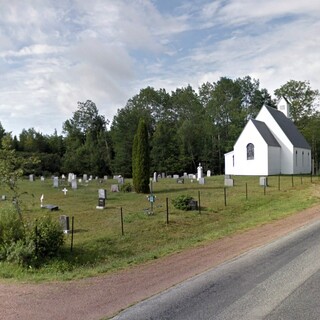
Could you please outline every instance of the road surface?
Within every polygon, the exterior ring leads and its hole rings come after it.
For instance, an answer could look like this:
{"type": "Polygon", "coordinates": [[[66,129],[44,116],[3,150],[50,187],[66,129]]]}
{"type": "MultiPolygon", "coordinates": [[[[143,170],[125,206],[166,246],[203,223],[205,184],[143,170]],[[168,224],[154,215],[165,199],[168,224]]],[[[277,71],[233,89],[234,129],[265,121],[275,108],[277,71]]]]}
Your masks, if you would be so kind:
{"type": "Polygon", "coordinates": [[[272,320],[281,319],[296,320],[294,319],[313,320],[320,319],[320,222],[318,221],[260,248],[252,250],[245,254],[197,276],[138,304],[120,313],[112,319],[148,320],[198,320],[212,319],[226,320],[233,319],[240,320],[261,319],[272,320]]]}

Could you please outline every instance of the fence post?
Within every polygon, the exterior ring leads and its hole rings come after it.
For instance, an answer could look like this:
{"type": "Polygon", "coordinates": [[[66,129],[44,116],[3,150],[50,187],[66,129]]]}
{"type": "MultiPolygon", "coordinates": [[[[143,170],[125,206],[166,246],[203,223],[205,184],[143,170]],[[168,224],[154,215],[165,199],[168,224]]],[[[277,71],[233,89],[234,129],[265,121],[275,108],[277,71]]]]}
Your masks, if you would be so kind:
{"type": "Polygon", "coordinates": [[[37,258],[38,252],[38,233],[37,222],[37,218],[35,221],[36,225],[35,226],[35,240],[36,238],[35,245],[35,254],[37,258]]]}
{"type": "Polygon", "coordinates": [[[122,237],[124,234],[124,226],[123,219],[123,215],[122,206],[120,209],[121,223],[121,227],[122,237]]]}
{"type": "Polygon", "coordinates": [[[294,185],[293,174],[292,177],[292,188],[294,185]]]}
{"type": "Polygon", "coordinates": [[[71,252],[73,251],[73,247],[74,231],[74,216],[72,216],[71,225],[71,245],[70,250],[71,252]]]}
{"type": "Polygon", "coordinates": [[[246,200],[248,200],[248,190],[247,181],[246,184],[246,200]]]}
{"type": "Polygon", "coordinates": [[[168,226],[169,222],[169,215],[168,200],[168,196],[166,199],[166,223],[168,226]]]}
{"type": "Polygon", "coordinates": [[[278,189],[280,192],[280,174],[278,177],[278,189]]]}
{"type": "Polygon", "coordinates": [[[199,214],[201,214],[201,210],[200,195],[200,191],[198,191],[198,208],[199,214]]]}
{"type": "Polygon", "coordinates": [[[227,196],[226,187],[224,187],[224,203],[226,207],[227,205],[227,196]]]}

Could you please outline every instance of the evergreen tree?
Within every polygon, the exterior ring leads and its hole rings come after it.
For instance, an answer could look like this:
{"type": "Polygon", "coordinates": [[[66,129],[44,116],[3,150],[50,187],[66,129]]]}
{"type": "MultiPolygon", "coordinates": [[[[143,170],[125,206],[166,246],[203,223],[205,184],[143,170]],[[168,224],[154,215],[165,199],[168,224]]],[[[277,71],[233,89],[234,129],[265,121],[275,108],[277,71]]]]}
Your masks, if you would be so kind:
{"type": "Polygon", "coordinates": [[[134,188],[137,193],[149,193],[150,191],[149,187],[150,171],[150,160],[149,151],[148,132],[147,127],[144,120],[140,119],[137,131],[134,137],[133,147],[132,152],[132,168],[133,182],[134,188]]]}

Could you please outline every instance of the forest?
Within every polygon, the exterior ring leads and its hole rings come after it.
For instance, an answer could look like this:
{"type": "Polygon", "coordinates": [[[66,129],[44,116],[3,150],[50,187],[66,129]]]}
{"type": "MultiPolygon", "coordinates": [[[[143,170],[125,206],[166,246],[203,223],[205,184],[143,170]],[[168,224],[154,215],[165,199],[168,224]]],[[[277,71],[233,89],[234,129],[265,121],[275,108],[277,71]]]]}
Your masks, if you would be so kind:
{"type": "Polygon", "coordinates": [[[147,127],[150,150],[150,170],[170,174],[195,173],[200,161],[205,171],[210,169],[213,174],[224,174],[224,153],[231,151],[236,140],[250,118],[255,118],[263,105],[276,107],[278,99],[284,97],[290,104],[292,120],[310,144],[315,165],[319,163],[320,133],[319,90],[311,88],[309,81],[291,80],[274,91],[274,99],[266,89],[260,87],[260,81],[247,76],[233,80],[223,76],[216,82],[202,84],[197,91],[190,86],[178,88],[170,93],[163,89],[156,90],[151,87],[145,88],[128,100],[125,106],[119,109],[112,120],[106,119],[92,100],[79,102],[73,116],[62,124],[62,134],[58,135],[56,131],[51,135],[41,133],[32,128],[22,130],[18,137],[6,131],[0,123],[0,133],[1,149],[5,145],[14,150],[17,157],[28,158],[35,155],[40,161],[25,169],[25,173],[48,176],[71,172],[78,174],[85,173],[101,177],[108,175],[121,175],[125,177],[132,177],[132,147],[139,120],[143,119],[147,127]]]}

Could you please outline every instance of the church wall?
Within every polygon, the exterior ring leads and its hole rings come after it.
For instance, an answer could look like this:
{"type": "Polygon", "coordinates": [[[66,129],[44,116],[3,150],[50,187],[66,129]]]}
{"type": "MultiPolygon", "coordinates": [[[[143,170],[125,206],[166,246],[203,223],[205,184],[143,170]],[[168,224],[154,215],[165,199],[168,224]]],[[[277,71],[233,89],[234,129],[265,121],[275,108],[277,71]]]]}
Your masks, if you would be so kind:
{"type": "Polygon", "coordinates": [[[239,175],[268,175],[268,147],[266,143],[259,133],[256,128],[251,121],[249,121],[236,143],[234,147],[234,158],[235,165],[234,170],[234,174],[239,175]],[[251,142],[254,146],[254,159],[250,160],[247,160],[247,145],[251,142]]]}

